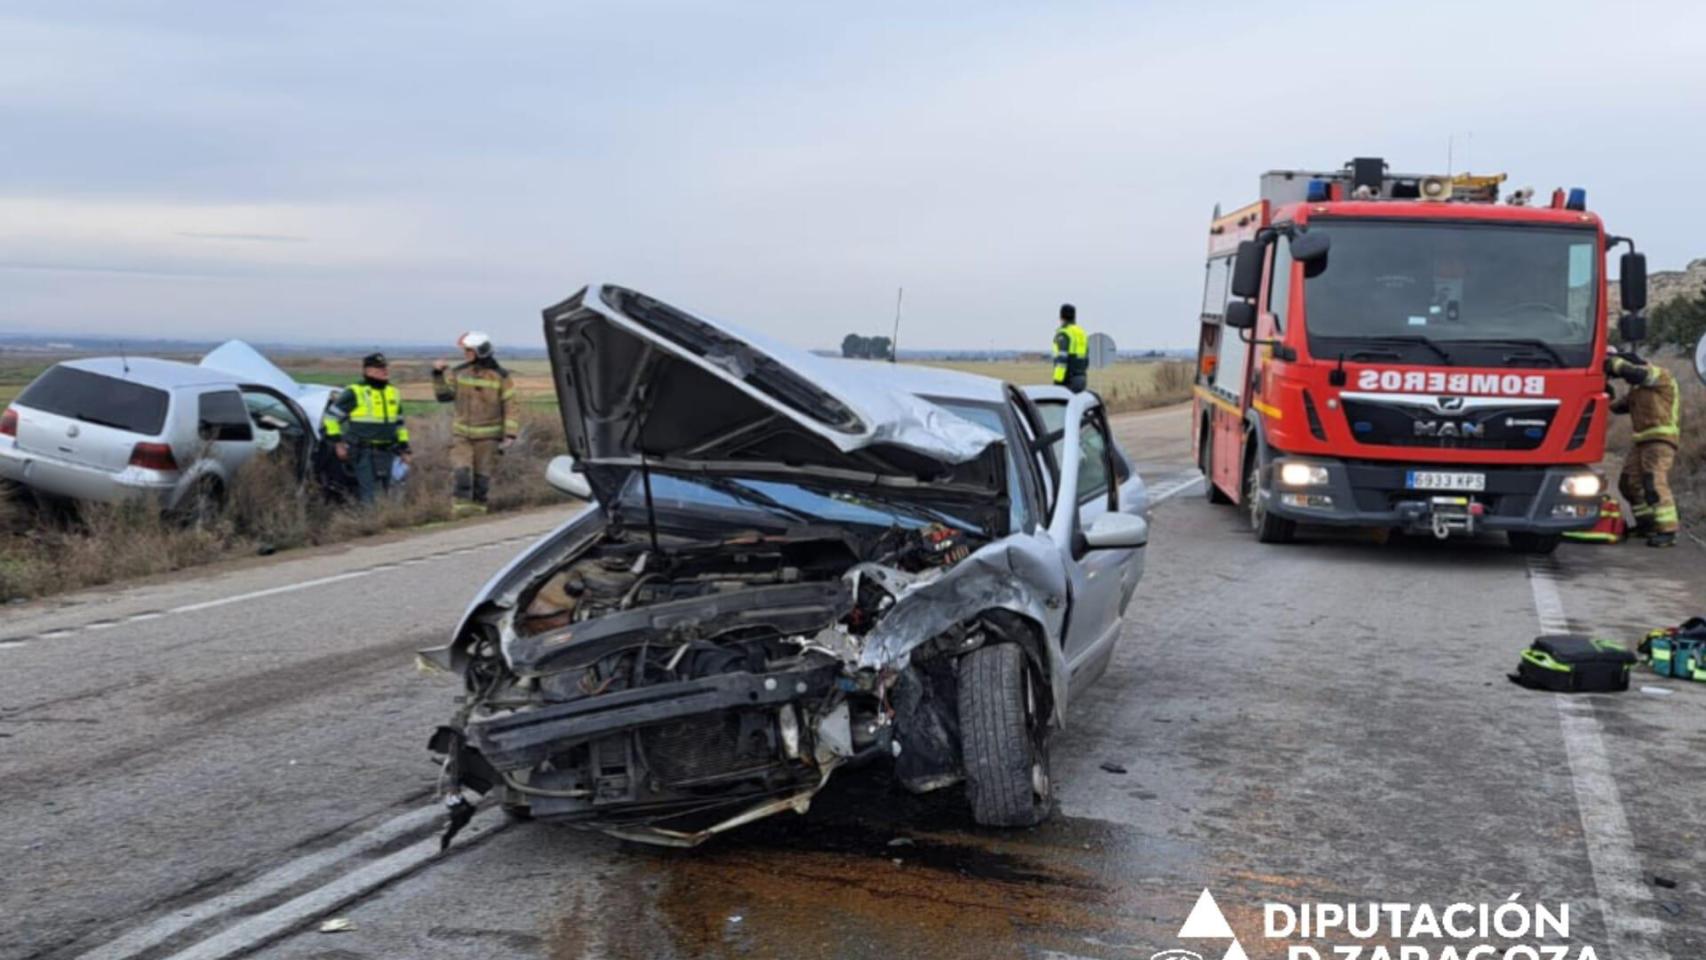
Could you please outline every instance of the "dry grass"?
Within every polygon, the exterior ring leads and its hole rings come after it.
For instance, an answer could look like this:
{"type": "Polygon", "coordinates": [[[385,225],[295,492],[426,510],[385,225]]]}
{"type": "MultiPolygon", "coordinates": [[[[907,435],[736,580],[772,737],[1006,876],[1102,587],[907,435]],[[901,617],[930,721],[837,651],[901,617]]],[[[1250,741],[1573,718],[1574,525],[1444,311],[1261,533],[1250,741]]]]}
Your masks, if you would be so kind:
{"type": "MultiPolygon", "coordinates": [[[[1194,365],[1183,361],[1154,361],[1150,362],[1123,362],[1089,372],[1089,387],[1100,395],[1111,412],[1127,412],[1184,401],[1190,398],[1194,365]]],[[[1021,385],[1044,384],[1051,382],[1052,366],[1046,359],[1032,361],[929,361],[925,365],[978,374],[1021,385]]]]}
{"type": "MultiPolygon", "coordinates": [[[[371,507],[341,507],[326,500],[315,487],[296,484],[291,466],[275,458],[253,460],[238,473],[228,497],[228,508],[217,524],[204,528],[189,527],[142,504],[84,504],[74,512],[25,504],[17,497],[0,497],[0,600],[41,596],[202,565],[237,556],[330,543],[451,519],[448,414],[413,420],[414,469],[404,488],[371,507]]],[[[554,411],[525,411],[520,439],[498,463],[491,504],[494,512],[563,501],[544,479],[545,464],[563,449],[562,430],[554,411]]]]}

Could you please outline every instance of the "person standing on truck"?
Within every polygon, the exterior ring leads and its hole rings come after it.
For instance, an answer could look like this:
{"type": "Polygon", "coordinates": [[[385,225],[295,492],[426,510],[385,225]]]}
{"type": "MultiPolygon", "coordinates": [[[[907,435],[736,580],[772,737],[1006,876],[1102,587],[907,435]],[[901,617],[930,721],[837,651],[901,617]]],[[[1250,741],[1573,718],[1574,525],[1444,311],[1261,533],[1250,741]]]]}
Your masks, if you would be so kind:
{"type": "Polygon", "coordinates": [[[1054,338],[1054,351],[1053,384],[1065,386],[1074,393],[1083,392],[1087,387],[1088,355],[1088,337],[1082,328],[1077,325],[1075,306],[1067,302],[1061,305],[1059,313],[1060,325],[1054,338]]]}
{"type": "Polygon", "coordinates": [[[1667,547],[1675,545],[1680,521],[1669,481],[1680,436],[1680,390],[1672,373],[1658,364],[1644,360],[1633,353],[1608,355],[1604,367],[1607,376],[1621,378],[1631,385],[1627,394],[1611,402],[1612,413],[1627,413],[1632,420],[1634,446],[1626,457],[1619,481],[1619,490],[1630,504],[1636,525],[1632,535],[1645,535],[1649,547],[1667,547]]]}
{"type": "Polygon", "coordinates": [[[363,504],[374,503],[380,491],[389,489],[392,481],[394,459],[400,458],[405,465],[411,461],[409,434],[401,412],[401,401],[397,389],[389,383],[387,357],[376,351],[362,359],[363,380],[343,389],[328,407],[323,420],[323,430],[339,461],[349,464],[353,470],[358,499],[363,504]]]}
{"type": "Polygon", "coordinates": [[[457,340],[466,360],[451,369],[443,359],[435,362],[432,377],[435,396],[440,403],[455,403],[452,427],[453,514],[459,517],[486,513],[492,475],[497,457],[514,443],[519,432],[519,414],[512,375],[497,362],[491,338],[485,333],[470,330],[457,340]]]}

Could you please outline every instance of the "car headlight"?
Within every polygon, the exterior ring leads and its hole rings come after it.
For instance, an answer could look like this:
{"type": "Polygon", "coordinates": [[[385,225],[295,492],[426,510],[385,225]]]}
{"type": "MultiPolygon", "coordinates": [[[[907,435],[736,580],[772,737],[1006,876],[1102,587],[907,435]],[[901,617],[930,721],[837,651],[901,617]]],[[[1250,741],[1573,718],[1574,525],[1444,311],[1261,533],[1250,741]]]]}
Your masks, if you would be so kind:
{"type": "Polygon", "coordinates": [[[1603,479],[1593,472],[1566,476],[1561,482],[1560,491],[1563,496],[1578,498],[1590,498],[1599,496],[1603,488],[1603,479]]]}
{"type": "Polygon", "coordinates": [[[1321,486],[1328,483],[1328,470],[1324,467],[1303,463],[1289,462],[1281,464],[1279,477],[1281,485],[1291,487],[1321,486]]]}

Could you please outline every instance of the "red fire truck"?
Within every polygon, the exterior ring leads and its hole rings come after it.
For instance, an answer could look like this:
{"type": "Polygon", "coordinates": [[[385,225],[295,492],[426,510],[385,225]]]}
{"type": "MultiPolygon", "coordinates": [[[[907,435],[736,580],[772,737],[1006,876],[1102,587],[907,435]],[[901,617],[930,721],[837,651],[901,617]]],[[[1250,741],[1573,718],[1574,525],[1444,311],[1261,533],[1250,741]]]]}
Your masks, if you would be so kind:
{"type": "Polygon", "coordinates": [[[1555,191],[1549,204],[1533,205],[1531,189],[1497,196],[1504,176],[1394,174],[1380,158],[1358,158],[1336,172],[1272,171],[1262,176],[1259,200],[1211,221],[1194,406],[1195,449],[1211,501],[1242,505],[1260,542],[1285,542],[1300,524],[1394,529],[1446,537],[1501,530],[1519,552],[1550,552],[1563,532],[1593,525],[1605,479],[1593,469],[1603,452],[1609,405],[1601,366],[1608,342],[1606,259],[1615,247],[1628,244],[1620,263],[1623,340],[1642,338],[1646,295],[1646,262],[1628,239],[1608,236],[1579,189],[1555,191]]]}

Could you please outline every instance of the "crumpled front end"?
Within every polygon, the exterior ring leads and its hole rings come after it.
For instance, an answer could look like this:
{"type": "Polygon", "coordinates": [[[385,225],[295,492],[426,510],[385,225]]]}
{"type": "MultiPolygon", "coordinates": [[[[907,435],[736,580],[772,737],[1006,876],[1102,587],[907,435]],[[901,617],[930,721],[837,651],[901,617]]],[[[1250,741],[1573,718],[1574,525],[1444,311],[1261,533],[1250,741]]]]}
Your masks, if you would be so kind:
{"type": "Polygon", "coordinates": [[[952,784],[962,777],[956,708],[957,658],[989,642],[1020,642],[1039,672],[1054,680],[1052,703],[1065,695],[1057,645],[1041,640],[1059,629],[1049,600],[1065,590],[1026,535],[987,541],[935,524],[887,530],[864,540],[841,527],[799,528],[780,535],[744,534],[705,540],[665,537],[655,551],[648,539],[608,530],[513,597],[473,618],[458,644],[468,694],[458,715],[434,737],[434,749],[444,755],[453,811],[463,791],[493,792],[512,813],[594,827],[629,839],[690,846],[725,830],[783,810],[803,811],[834,770],[853,761],[886,757],[904,785],[920,791],[952,784]]]}

